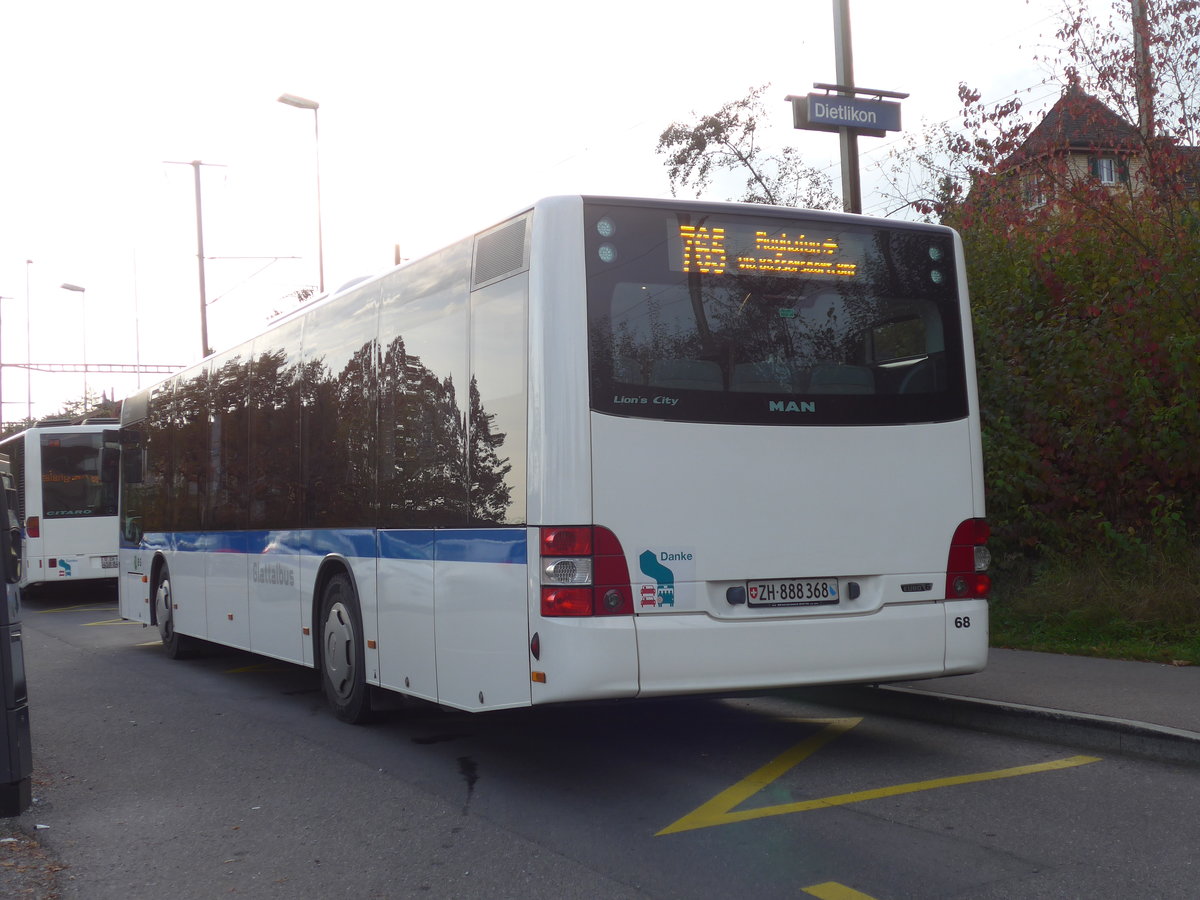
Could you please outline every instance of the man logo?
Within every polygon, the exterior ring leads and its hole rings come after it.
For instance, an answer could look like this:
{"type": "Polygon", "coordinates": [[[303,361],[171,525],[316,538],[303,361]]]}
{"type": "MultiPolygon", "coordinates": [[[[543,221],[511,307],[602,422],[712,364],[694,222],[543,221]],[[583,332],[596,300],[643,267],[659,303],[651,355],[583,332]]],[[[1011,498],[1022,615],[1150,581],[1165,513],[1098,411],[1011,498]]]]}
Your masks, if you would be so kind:
{"type": "Polygon", "coordinates": [[[795,401],[769,401],[769,410],[775,412],[801,412],[808,413],[815,412],[815,402],[811,401],[802,401],[798,403],[795,401]]]}

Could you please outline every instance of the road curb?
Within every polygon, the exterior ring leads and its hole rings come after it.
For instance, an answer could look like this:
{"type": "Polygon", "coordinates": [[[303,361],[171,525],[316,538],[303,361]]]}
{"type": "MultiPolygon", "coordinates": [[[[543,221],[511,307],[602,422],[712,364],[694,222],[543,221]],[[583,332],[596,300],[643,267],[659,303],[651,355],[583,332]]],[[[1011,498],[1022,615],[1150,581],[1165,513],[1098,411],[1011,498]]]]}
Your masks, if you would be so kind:
{"type": "Polygon", "coordinates": [[[891,685],[865,686],[825,686],[805,691],[807,699],[953,726],[1071,745],[1099,752],[1138,756],[1166,762],[1200,765],[1200,733],[1133,720],[955,695],[891,685]]]}

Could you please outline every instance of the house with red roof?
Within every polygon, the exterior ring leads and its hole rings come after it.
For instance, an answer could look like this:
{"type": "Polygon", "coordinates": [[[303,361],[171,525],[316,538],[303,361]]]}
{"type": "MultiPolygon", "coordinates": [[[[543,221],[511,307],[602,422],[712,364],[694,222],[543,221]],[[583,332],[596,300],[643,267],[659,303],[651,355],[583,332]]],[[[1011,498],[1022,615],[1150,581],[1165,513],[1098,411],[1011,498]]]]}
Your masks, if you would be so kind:
{"type": "Polygon", "coordinates": [[[1151,186],[1150,172],[1146,170],[1147,160],[1154,154],[1154,188],[1171,190],[1193,200],[1200,199],[1200,147],[1182,147],[1165,138],[1145,138],[1136,127],[1073,81],[1018,149],[997,166],[997,174],[1009,173],[1019,178],[1024,204],[1031,209],[1065,200],[1067,195],[1078,197],[1079,191],[1100,188],[1136,196],[1151,186]]]}

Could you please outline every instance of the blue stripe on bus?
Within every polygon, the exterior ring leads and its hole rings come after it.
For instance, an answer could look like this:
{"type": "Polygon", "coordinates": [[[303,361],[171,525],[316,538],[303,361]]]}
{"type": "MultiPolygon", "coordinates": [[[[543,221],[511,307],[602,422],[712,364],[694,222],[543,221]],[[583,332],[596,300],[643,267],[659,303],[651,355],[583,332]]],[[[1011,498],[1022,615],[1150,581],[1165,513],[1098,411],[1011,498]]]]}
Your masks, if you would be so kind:
{"type": "Polygon", "coordinates": [[[448,530],[436,532],[436,559],[442,561],[484,562],[510,564],[523,564],[527,562],[526,549],[527,542],[525,530],[472,529],[468,530],[448,530]]]}
{"type": "Polygon", "coordinates": [[[318,557],[334,554],[350,558],[368,558],[454,562],[479,562],[499,564],[525,564],[527,560],[527,536],[524,528],[505,529],[441,529],[385,530],[357,529],[343,530],[241,531],[153,533],[142,536],[142,549],[152,551],[235,553],[249,555],[285,554],[318,557]]]}
{"type": "Polygon", "coordinates": [[[379,556],[383,559],[410,560],[434,560],[435,554],[436,530],[382,530],[378,533],[379,543],[379,556]]]}

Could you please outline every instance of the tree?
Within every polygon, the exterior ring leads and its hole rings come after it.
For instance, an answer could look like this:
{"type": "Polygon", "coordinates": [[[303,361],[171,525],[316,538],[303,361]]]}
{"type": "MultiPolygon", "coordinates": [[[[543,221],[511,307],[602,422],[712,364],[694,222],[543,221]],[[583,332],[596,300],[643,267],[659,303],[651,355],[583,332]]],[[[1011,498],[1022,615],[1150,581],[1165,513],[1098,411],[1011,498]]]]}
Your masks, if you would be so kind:
{"type": "Polygon", "coordinates": [[[61,419],[77,421],[90,417],[95,418],[110,418],[119,417],[121,402],[102,393],[99,398],[90,390],[86,398],[82,397],[64,402],[57,412],[39,418],[27,418],[3,423],[0,429],[0,437],[7,437],[33,426],[42,419],[61,419]]]}
{"type": "Polygon", "coordinates": [[[660,134],[656,152],[664,156],[673,196],[681,190],[693,191],[697,198],[710,186],[716,174],[723,171],[745,176],[745,188],[739,197],[728,198],[746,202],[831,210],[839,206],[830,178],[826,173],[805,164],[793,147],[786,147],[777,155],[765,152],[759,139],[759,123],[767,115],[762,98],[770,84],[750,89],[746,97],[725,104],[715,113],[696,116],[692,122],[674,122],[660,134]]]}
{"type": "MultiPolygon", "coordinates": [[[[1061,48],[1042,58],[1064,87],[1078,86],[1127,121],[1139,125],[1140,143],[1136,153],[1146,161],[1144,187],[1178,204],[1190,205],[1197,177],[1195,166],[1179,148],[1195,148],[1200,136],[1200,0],[1138,0],[1145,16],[1135,18],[1131,0],[1113,0],[1108,15],[1101,20],[1084,0],[1064,0],[1057,35],[1061,48]],[[1142,97],[1145,115],[1138,105],[1142,97]]],[[[981,181],[986,179],[1028,139],[1033,128],[1020,95],[992,104],[983,104],[980,92],[962,83],[957,90],[962,105],[958,125],[939,123],[927,126],[920,135],[909,135],[881,168],[898,208],[908,207],[927,218],[940,219],[954,214],[981,181]]]]}
{"type": "Polygon", "coordinates": [[[963,233],[976,333],[989,508],[1001,550],[1075,554],[1094,547],[1143,555],[1151,547],[1181,546],[1200,532],[1200,420],[1194,398],[1200,389],[1200,323],[1194,300],[1200,293],[1200,264],[1194,250],[1200,231],[1196,182],[1197,63],[1200,53],[1196,0],[1145,0],[1146,19],[1134,24],[1126,0],[1114,0],[1112,17],[1100,23],[1074,0],[1057,34],[1064,47],[1055,61],[1067,86],[1056,104],[1057,116],[1074,122],[1074,133],[1103,134],[1104,146],[1125,170],[1111,185],[1103,183],[1085,166],[1069,165],[1045,135],[1047,117],[1035,127],[1026,119],[1020,99],[986,106],[977,92],[960,85],[961,127],[937,126],[924,146],[912,142],[900,162],[921,173],[905,200],[914,210],[956,226],[963,233]],[[1148,114],[1138,126],[1137,94],[1148,81],[1158,87],[1148,114]],[[1145,66],[1136,65],[1135,33],[1146,47],[1145,66]]]}

